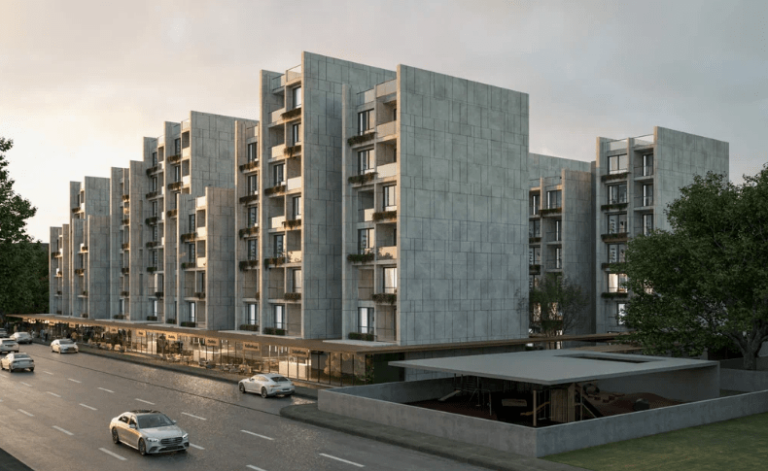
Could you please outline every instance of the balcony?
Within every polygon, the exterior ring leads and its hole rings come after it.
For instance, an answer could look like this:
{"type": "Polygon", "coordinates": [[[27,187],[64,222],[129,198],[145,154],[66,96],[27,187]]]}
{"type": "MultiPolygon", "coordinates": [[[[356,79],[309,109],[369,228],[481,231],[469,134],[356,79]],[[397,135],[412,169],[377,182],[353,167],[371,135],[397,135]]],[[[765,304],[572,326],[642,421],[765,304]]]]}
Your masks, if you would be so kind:
{"type": "Polygon", "coordinates": [[[397,129],[397,121],[391,121],[377,126],[376,129],[377,136],[381,139],[384,139],[390,136],[395,136],[397,129]]]}
{"type": "Polygon", "coordinates": [[[628,146],[628,139],[624,139],[620,140],[616,140],[612,141],[606,143],[606,150],[609,151],[623,150],[627,150],[628,146]]]}
{"type": "Polygon", "coordinates": [[[251,237],[257,236],[259,235],[259,231],[258,224],[256,224],[252,227],[245,228],[239,230],[239,236],[241,239],[251,237]]]}
{"type": "Polygon", "coordinates": [[[637,137],[633,139],[635,147],[644,147],[653,146],[655,143],[655,135],[653,134],[637,137]]]}
{"type": "Polygon", "coordinates": [[[239,262],[239,267],[240,271],[246,271],[252,269],[258,269],[259,267],[259,261],[255,259],[251,259],[253,260],[248,260],[239,262]]]}
{"type": "Polygon", "coordinates": [[[294,177],[296,178],[291,178],[287,179],[286,186],[286,191],[288,191],[297,190],[302,188],[302,177],[294,177]]]}
{"type": "Polygon", "coordinates": [[[149,168],[145,172],[147,176],[150,176],[158,173],[162,171],[163,171],[163,169],[162,162],[154,166],[149,168]]]}
{"type": "Polygon", "coordinates": [[[378,212],[373,212],[372,218],[374,222],[380,222],[384,223],[389,222],[394,222],[397,217],[397,213],[396,209],[394,210],[390,210],[378,212]]]}
{"type": "Polygon", "coordinates": [[[130,196],[126,194],[123,194],[122,197],[122,202],[129,202],[130,200],[130,196]]]}
{"type": "Polygon", "coordinates": [[[187,147],[182,149],[182,155],[181,153],[182,159],[187,159],[191,158],[191,148],[189,147],[187,147]]]}
{"type": "Polygon", "coordinates": [[[75,268],[74,271],[75,275],[84,275],[85,273],[85,268],[75,268]]]}
{"type": "Polygon", "coordinates": [[[196,230],[196,239],[199,239],[207,237],[207,227],[203,226],[205,227],[197,227],[196,230]]]}
{"type": "Polygon", "coordinates": [[[348,145],[353,146],[361,145],[372,141],[376,137],[376,133],[372,130],[367,130],[361,134],[348,138],[347,141],[348,145]]]}
{"type": "Polygon", "coordinates": [[[270,113],[270,126],[275,125],[281,122],[282,122],[282,114],[285,113],[286,109],[287,108],[283,107],[270,113]]]}
{"type": "Polygon", "coordinates": [[[602,205],[600,210],[609,211],[616,211],[625,210],[628,205],[627,196],[623,196],[619,198],[609,199],[608,204],[602,205]]]}
{"type": "Polygon", "coordinates": [[[83,253],[87,253],[88,251],[88,247],[85,243],[81,243],[80,246],[80,252],[83,253]]]}
{"type": "Polygon", "coordinates": [[[652,177],[654,174],[654,170],[653,166],[649,165],[634,167],[635,180],[641,180],[647,177],[652,177]]]}
{"type": "Polygon", "coordinates": [[[301,64],[287,70],[285,76],[285,84],[289,84],[296,80],[300,80],[302,75],[302,68],[301,64]]]}
{"type": "Polygon", "coordinates": [[[265,196],[269,196],[278,195],[284,193],[286,190],[286,186],[284,182],[282,182],[272,187],[265,189],[264,192],[265,196]]]}
{"type": "Polygon", "coordinates": [[[540,208],[538,207],[529,207],[529,216],[532,217],[539,217],[540,215],[540,208]]]}
{"type": "Polygon", "coordinates": [[[177,191],[181,189],[183,185],[183,181],[177,181],[179,182],[174,182],[167,184],[167,189],[170,191],[177,191]]]}
{"type": "Polygon", "coordinates": [[[552,232],[548,232],[547,235],[547,242],[550,243],[558,243],[562,242],[562,235],[561,231],[554,231],[552,232]]]}
{"type": "Polygon", "coordinates": [[[129,274],[130,270],[129,271],[129,267],[122,267],[121,269],[121,273],[124,274],[129,274]]]}
{"type": "Polygon", "coordinates": [[[620,242],[627,241],[629,237],[628,232],[616,232],[618,233],[613,233],[601,234],[601,239],[605,242],[620,242]]]}
{"type": "Polygon", "coordinates": [[[206,197],[204,196],[200,196],[202,197],[197,197],[195,200],[195,207],[199,209],[200,208],[205,208],[207,204],[206,197]]]}
{"type": "Polygon", "coordinates": [[[286,220],[285,216],[279,216],[275,217],[272,217],[270,221],[270,229],[276,229],[281,230],[283,229],[285,220],[286,220]]]}
{"type": "Polygon", "coordinates": [[[541,269],[541,266],[539,261],[535,261],[533,264],[529,263],[529,274],[539,274],[541,269]]]}
{"type": "Polygon", "coordinates": [[[553,206],[541,210],[541,216],[543,217],[560,215],[562,212],[562,206],[553,206]]]}
{"type": "Polygon", "coordinates": [[[130,219],[128,218],[124,218],[124,220],[123,218],[121,222],[122,224],[123,225],[129,225],[130,221],[130,219]]]}
{"type": "Polygon", "coordinates": [[[180,236],[180,240],[182,243],[187,242],[191,242],[195,240],[196,238],[197,233],[196,232],[192,232],[190,233],[185,233],[180,236]]]}
{"type": "Polygon", "coordinates": [[[164,188],[160,188],[162,189],[154,191],[148,193],[145,195],[146,199],[152,199],[160,197],[164,195],[164,188]]]}
{"type": "Polygon", "coordinates": [[[562,259],[555,259],[551,260],[548,260],[546,264],[546,269],[549,270],[562,270],[563,266],[562,259]]]}
{"type": "Polygon", "coordinates": [[[279,144],[281,145],[276,145],[271,148],[270,159],[283,159],[285,156],[285,152],[286,144],[279,144]]]}
{"type": "Polygon", "coordinates": [[[283,221],[283,227],[288,230],[300,229],[302,224],[302,220],[300,216],[299,217],[292,219],[287,219],[283,221]]]}
{"type": "Polygon", "coordinates": [[[637,196],[639,197],[635,197],[635,207],[636,209],[643,208],[649,208],[653,206],[653,196],[637,196]]]}
{"type": "Polygon", "coordinates": [[[257,170],[259,166],[259,164],[258,160],[255,160],[239,166],[239,170],[244,173],[251,172],[249,171],[257,170]]]}
{"type": "Polygon", "coordinates": [[[192,297],[199,299],[205,299],[206,297],[206,293],[204,292],[195,292],[192,297]]]}
{"type": "Polygon", "coordinates": [[[170,156],[167,158],[167,162],[170,164],[174,164],[180,162],[182,157],[181,154],[179,154],[170,156]]]}
{"type": "Polygon", "coordinates": [[[180,265],[182,270],[187,270],[196,268],[196,261],[194,262],[182,262],[180,265]]]}
{"type": "Polygon", "coordinates": [[[159,241],[150,241],[146,242],[145,247],[151,249],[163,245],[162,242],[162,241],[157,240],[159,241]]]}
{"type": "Polygon", "coordinates": [[[302,261],[302,251],[290,251],[286,252],[286,263],[301,263],[302,261]]]}
{"type": "Polygon", "coordinates": [[[178,210],[176,209],[171,209],[173,210],[168,210],[166,213],[167,218],[172,218],[177,217],[178,213],[178,210]]]}
{"type": "Polygon", "coordinates": [[[207,259],[204,257],[198,257],[196,260],[196,267],[199,268],[207,268],[207,259]]]}
{"type": "Polygon", "coordinates": [[[373,217],[376,212],[374,208],[370,208],[368,209],[364,209],[363,212],[363,222],[372,222],[374,221],[373,217]]]}
{"type": "Polygon", "coordinates": [[[290,159],[300,157],[302,152],[302,146],[300,142],[298,143],[294,143],[294,145],[285,147],[283,154],[284,153],[285,158],[290,159]]]}
{"type": "Polygon", "coordinates": [[[182,185],[185,186],[189,186],[191,183],[191,175],[187,175],[182,177],[182,185]]]}
{"type": "Polygon", "coordinates": [[[277,91],[284,91],[282,90],[284,87],[286,82],[284,74],[278,77],[274,77],[271,81],[271,85],[273,92],[273,93],[277,91]]]}
{"type": "Polygon", "coordinates": [[[383,247],[379,247],[377,256],[379,260],[396,260],[398,257],[398,246],[385,246],[383,247]]]}
{"type": "Polygon", "coordinates": [[[376,171],[378,178],[382,178],[393,177],[397,175],[397,162],[377,166],[376,171]]]}
{"type": "Polygon", "coordinates": [[[121,248],[123,250],[129,250],[130,248],[130,243],[122,243],[121,248]]]}
{"type": "Polygon", "coordinates": [[[284,112],[281,116],[282,119],[287,122],[288,121],[302,117],[301,116],[302,106],[299,106],[284,112]]]}
{"type": "Polygon", "coordinates": [[[250,204],[250,203],[258,201],[259,198],[258,191],[253,190],[253,194],[249,194],[241,197],[239,198],[239,202],[242,204],[250,204]]]}

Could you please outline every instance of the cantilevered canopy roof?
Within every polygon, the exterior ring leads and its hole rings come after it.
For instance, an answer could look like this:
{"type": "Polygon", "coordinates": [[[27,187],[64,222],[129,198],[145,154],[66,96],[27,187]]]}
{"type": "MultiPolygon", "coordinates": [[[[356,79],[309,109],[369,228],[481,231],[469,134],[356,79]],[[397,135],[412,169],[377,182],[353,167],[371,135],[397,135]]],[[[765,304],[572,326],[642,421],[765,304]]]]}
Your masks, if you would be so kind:
{"type": "Polygon", "coordinates": [[[472,376],[543,385],[556,385],[620,377],[698,368],[716,367],[719,363],[711,361],[637,355],[616,354],[566,349],[465,356],[401,361],[393,361],[388,364],[392,366],[472,376]]]}

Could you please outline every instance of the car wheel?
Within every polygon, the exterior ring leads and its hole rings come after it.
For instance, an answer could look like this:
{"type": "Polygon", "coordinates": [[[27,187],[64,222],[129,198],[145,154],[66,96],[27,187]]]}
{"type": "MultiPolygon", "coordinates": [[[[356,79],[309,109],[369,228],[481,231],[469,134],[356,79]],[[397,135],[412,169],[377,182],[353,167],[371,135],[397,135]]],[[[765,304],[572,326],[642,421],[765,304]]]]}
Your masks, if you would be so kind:
{"type": "Polygon", "coordinates": [[[138,449],[139,453],[143,456],[147,454],[146,450],[146,446],[144,440],[142,439],[139,440],[138,449]]]}
{"type": "Polygon", "coordinates": [[[240,383],[239,385],[239,389],[241,393],[245,393],[246,391],[244,385],[245,384],[240,383]]]}
{"type": "Polygon", "coordinates": [[[32,367],[31,369],[30,367],[30,372],[34,372],[34,367],[32,367]]]}
{"type": "Polygon", "coordinates": [[[113,444],[120,444],[120,441],[118,433],[116,428],[113,427],[111,432],[113,444]]]}
{"type": "Polygon", "coordinates": [[[267,398],[268,396],[268,394],[266,388],[262,388],[261,391],[261,395],[263,398],[267,398]]]}

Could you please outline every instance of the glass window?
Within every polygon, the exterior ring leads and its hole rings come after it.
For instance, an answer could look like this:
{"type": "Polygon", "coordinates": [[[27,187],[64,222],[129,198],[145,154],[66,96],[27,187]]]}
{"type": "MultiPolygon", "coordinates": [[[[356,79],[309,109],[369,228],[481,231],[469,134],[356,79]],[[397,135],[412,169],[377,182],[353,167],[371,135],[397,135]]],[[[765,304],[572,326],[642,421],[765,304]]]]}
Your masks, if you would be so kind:
{"type": "Polygon", "coordinates": [[[397,293],[397,268],[393,267],[383,268],[384,286],[384,293],[397,293]]]}
{"type": "Polygon", "coordinates": [[[153,300],[153,316],[157,316],[158,314],[158,302],[157,300],[153,300]]]}
{"type": "Polygon", "coordinates": [[[373,229],[360,229],[358,232],[358,244],[359,254],[364,254],[369,253],[372,246],[372,239],[373,229]]]}
{"type": "Polygon", "coordinates": [[[154,241],[158,241],[159,232],[158,227],[159,226],[156,225],[152,226],[152,240],[154,241]]]}
{"type": "Polygon", "coordinates": [[[180,138],[176,138],[174,141],[174,154],[176,155],[180,155],[181,153],[181,140],[180,138]]]}
{"type": "Polygon", "coordinates": [[[643,202],[642,206],[652,206],[653,204],[653,185],[643,185],[643,202]]]}
{"type": "Polygon", "coordinates": [[[627,214],[621,214],[619,215],[608,215],[608,233],[611,234],[623,233],[627,232],[627,214]]]}
{"type": "Polygon", "coordinates": [[[191,232],[195,231],[195,214],[191,214],[190,216],[189,214],[189,231],[191,232]]]}
{"type": "Polygon", "coordinates": [[[297,293],[301,293],[303,288],[302,273],[302,269],[292,270],[292,280],[293,292],[297,293]]]}
{"type": "Polygon", "coordinates": [[[625,325],[625,321],[626,311],[625,312],[626,304],[624,303],[619,303],[615,306],[617,306],[617,319],[618,325],[625,325]]]}
{"type": "Polygon", "coordinates": [[[274,320],[275,328],[280,329],[285,329],[285,315],[284,306],[280,305],[274,305],[274,320]]]}
{"type": "Polygon", "coordinates": [[[275,257],[279,257],[284,255],[284,235],[280,234],[276,235],[275,234],[274,243],[274,255],[275,257]]]}
{"type": "Polygon", "coordinates": [[[152,216],[157,216],[157,213],[158,205],[156,200],[153,200],[152,203],[151,208],[151,212],[152,216]]]}
{"type": "Polygon", "coordinates": [[[248,193],[254,195],[254,194],[258,194],[258,176],[256,175],[252,175],[248,177],[248,193]]]}
{"type": "Polygon", "coordinates": [[[396,209],[396,185],[391,185],[383,187],[383,209],[386,210],[392,209],[396,209]]]}
{"type": "Polygon", "coordinates": [[[530,214],[533,215],[538,215],[539,213],[539,194],[535,194],[530,196],[530,214]]]}
{"type": "Polygon", "coordinates": [[[534,219],[529,221],[529,237],[540,237],[541,235],[540,227],[541,221],[538,219],[534,219]]]}
{"type": "Polygon", "coordinates": [[[298,108],[302,106],[302,89],[299,85],[299,87],[295,87],[291,90],[292,96],[293,109],[298,108]]]}
{"type": "Polygon", "coordinates": [[[653,154],[647,154],[643,156],[643,168],[642,166],[643,171],[642,176],[649,176],[653,175],[653,154]]]}
{"type": "Polygon", "coordinates": [[[608,263],[621,263],[625,262],[625,258],[626,244],[608,244],[608,263]]]}
{"type": "Polygon", "coordinates": [[[175,165],[173,168],[174,178],[174,182],[180,182],[181,180],[181,166],[179,165],[175,165]]]}
{"type": "Polygon", "coordinates": [[[247,242],[247,252],[248,260],[258,260],[258,240],[254,239],[249,239],[247,242]]]}
{"type": "Polygon", "coordinates": [[[540,248],[538,247],[530,247],[529,250],[529,265],[539,265],[540,263],[540,248]]]}
{"type": "Polygon", "coordinates": [[[627,172],[628,162],[628,154],[622,154],[608,157],[609,169],[610,174],[622,173],[627,172]]]}
{"type": "Polygon", "coordinates": [[[273,166],[273,181],[274,187],[285,183],[284,176],[284,164],[278,164],[273,166]]]}
{"type": "Polygon", "coordinates": [[[620,292],[622,293],[627,292],[626,286],[625,285],[627,281],[627,276],[624,274],[620,274],[610,273],[608,276],[608,284],[609,292],[613,293],[620,292]]]}
{"type": "Polygon", "coordinates": [[[372,127],[372,123],[371,119],[372,115],[372,110],[366,110],[368,111],[358,112],[358,134],[361,135],[369,131],[372,127]]]}
{"type": "Polygon", "coordinates": [[[196,322],[196,304],[195,302],[191,302],[189,303],[190,317],[190,321],[192,322],[196,322]]]}
{"type": "Polygon", "coordinates": [[[650,235],[654,228],[653,221],[653,214],[644,214],[643,217],[643,235],[650,235]]]}
{"type": "Polygon", "coordinates": [[[157,166],[158,163],[157,158],[157,152],[152,152],[152,159],[151,157],[152,163],[152,167],[157,166]]]}
{"type": "Polygon", "coordinates": [[[150,181],[150,190],[153,192],[157,191],[157,177],[152,177],[150,181]]]}
{"type": "Polygon", "coordinates": [[[250,143],[247,147],[247,158],[248,162],[253,162],[257,160],[257,143],[250,143]]]}
{"type": "Polygon", "coordinates": [[[622,184],[609,186],[608,189],[609,200],[608,201],[609,204],[626,203],[627,201],[627,187],[626,182],[622,184]]]}
{"type": "Polygon", "coordinates": [[[296,145],[301,143],[301,123],[296,123],[291,126],[291,141],[292,145],[296,145]]]}
{"type": "Polygon", "coordinates": [[[248,210],[248,225],[251,226],[256,226],[258,221],[258,207],[249,207],[248,210]]]}
{"type": "Polygon", "coordinates": [[[375,312],[373,308],[361,307],[359,310],[359,332],[366,334],[370,333],[374,333],[374,328],[375,324],[374,313],[375,312]]]}
{"type": "Polygon", "coordinates": [[[301,196],[296,196],[292,198],[293,219],[297,219],[301,217],[302,213],[302,200],[301,196]]]}
{"type": "Polygon", "coordinates": [[[372,153],[370,149],[358,152],[358,169],[360,175],[372,172],[374,169],[372,159],[372,153]]]}
{"type": "Polygon", "coordinates": [[[251,325],[256,325],[257,321],[257,305],[255,304],[248,304],[247,307],[247,323],[251,325]]]}
{"type": "Polygon", "coordinates": [[[560,208],[561,206],[561,190],[556,190],[554,191],[547,191],[547,209],[560,208]]]}
{"type": "Polygon", "coordinates": [[[191,261],[195,261],[195,244],[193,243],[188,243],[187,245],[187,249],[189,256],[189,260],[191,261]]]}

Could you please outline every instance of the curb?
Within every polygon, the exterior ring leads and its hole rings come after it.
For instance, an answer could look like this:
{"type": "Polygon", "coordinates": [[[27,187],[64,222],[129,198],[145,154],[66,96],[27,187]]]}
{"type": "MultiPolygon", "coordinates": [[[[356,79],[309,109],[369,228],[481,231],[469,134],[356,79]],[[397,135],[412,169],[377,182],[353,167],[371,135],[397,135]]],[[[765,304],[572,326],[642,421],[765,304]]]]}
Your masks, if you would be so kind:
{"type": "Polygon", "coordinates": [[[2,470],[7,471],[33,471],[33,469],[23,463],[2,449],[0,449],[0,462],[2,465],[2,470]]]}
{"type": "Polygon", "coordinates": [[[583,469],[563,464],[482,447],[406,430],[339,416],[319,411],[317,404],[304,404],[284,407],[280,411],[281,417],[401,447],[446,458],[455,461],[499,471],[582,471],[583,469]],[[328,416],[326,420],[319,416],[328,416]]]}

